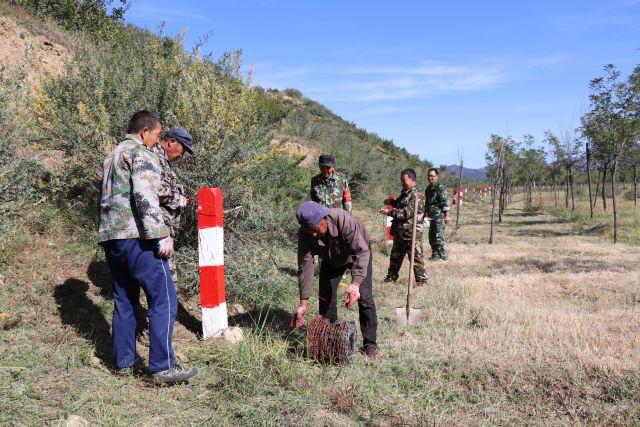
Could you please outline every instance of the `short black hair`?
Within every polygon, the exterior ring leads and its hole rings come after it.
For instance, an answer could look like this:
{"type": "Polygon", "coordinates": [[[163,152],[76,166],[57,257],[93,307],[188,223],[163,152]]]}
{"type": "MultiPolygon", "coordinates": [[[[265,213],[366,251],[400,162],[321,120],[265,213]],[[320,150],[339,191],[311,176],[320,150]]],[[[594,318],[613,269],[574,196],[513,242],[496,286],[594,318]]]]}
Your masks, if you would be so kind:
{"type": "Polygon", "coordinates": [[[414,169],[410,168],[406,168],[401,171],[400,175],[407,175],[413,179],[415,182],[416,178],[416,173],[414,169]]]}
{"type": "Polygon", "coordinates": [[[438,169],[433,167],[428,170],[428,174],[433,171],[433,173],[434,171],[437,177],[439,175],[438,170],[438,169]]]}
{"type": "Polygon", "coordinates": [[[154,129],[161,121],[159,117],[154,113],[150,111],[146,110],[141,110],[133,114],[133,115],[129,121],[127,131],[128,133],[133,134],[137,133],[141,131],[146,128],[150,129],[154,129]]]}

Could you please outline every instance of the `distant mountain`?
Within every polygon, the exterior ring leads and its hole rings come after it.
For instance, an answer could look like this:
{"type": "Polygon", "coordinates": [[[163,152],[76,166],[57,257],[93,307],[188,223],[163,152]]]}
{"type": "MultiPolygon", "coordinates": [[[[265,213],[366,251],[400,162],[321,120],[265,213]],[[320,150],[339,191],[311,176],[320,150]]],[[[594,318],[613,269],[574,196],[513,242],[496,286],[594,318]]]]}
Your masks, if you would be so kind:
{"type": "MultiPolygon", "coordinates": [[[[463,167],[462,174],[466,179],[475,180],[486,180],[486,167],[475,169],[463,167]]],[[[446,167],[450,173],[456,176],[458,175],[460,169],[459,165],[450,165],[446,167]]]]}

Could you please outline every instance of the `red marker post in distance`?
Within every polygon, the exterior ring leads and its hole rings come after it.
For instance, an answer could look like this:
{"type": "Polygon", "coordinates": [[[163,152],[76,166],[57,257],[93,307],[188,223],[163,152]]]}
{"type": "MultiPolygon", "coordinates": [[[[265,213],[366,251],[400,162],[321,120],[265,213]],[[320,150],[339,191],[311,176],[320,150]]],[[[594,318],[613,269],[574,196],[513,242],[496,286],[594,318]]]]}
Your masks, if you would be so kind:
{"type": "Polygon", "coordinates": [[[202,313],[203,335],[204,339],[221,335],[228,326],[224,269],[224,244],[223,221],[223,196],[220,188],[201,188],[198,192],[198,209],[197,213],[198,225],[200,292],[202,313]]]}

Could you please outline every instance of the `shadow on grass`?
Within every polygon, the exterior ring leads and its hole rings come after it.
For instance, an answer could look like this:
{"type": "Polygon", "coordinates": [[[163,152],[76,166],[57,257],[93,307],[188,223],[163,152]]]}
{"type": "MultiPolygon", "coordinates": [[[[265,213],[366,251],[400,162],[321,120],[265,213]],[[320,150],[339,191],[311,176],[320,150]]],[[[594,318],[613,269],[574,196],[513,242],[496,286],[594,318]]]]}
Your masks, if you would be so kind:
{"type": "Polygon", "coordinates": [[[60,317],[63,323],[73,327],[78,335],[90,342],[94,346],[96,356],[100,359],[105,366],[113,366],[112,359],[112,351],[110,326],[99,307],[86,295],[89,288],[89,284],[81,280],[73,278],[69,278],[64,283],[57,286],[54,291],[54,297],[57,303],[60,317]]]}
{"type": "Polygon", "coordinates": [[[506,261],[496,262],[489,266],[489,271],[494,274],[508,274],[527,273],[531,272],[548,274],[561,272],[580,273],[586,273],[600,271],[606,271],[622,273],[632,271],[635,267],[632,263],[624,262],[607,262],[594,258],[566,257],[557,257],[551,260],[523,257],[519,257],[506,261]]]}
{"type": "Polygon", "coordinates": [[[99,289],[100,295],[104,298],[112,299],[113,297],[112,293],[113,291],[112,281],[110,271],[107,262],[104,260],[94,260],[87,266],[87,276],[92,283],[99,289]]]}
{"type": "Polygon", "coordinates": [[[523,230],[519,230],[512,233],[512,235],[522,237],[537,237],[541,238],[556,237],[561,237],[576,236],[581,234],[577,231],[573,230],[565,231],[559,231],[544,229],[527,229],[523,230]]]}
{"type": "MultiPolygon", "coordinates": [[[[106,299],[113,300],[113,286],[110,271],[106,260],[93,260],[87,268],[87,275],[91,281],[99,290],[100,295],[106,299]]],[[[202,338],[202,323],[189,312],[180,301],[178,297],[177,315],[176,319],[181,325],[200,339],[202,338]]],[[[136,315],[138,320],[137,333],[139,336],[145,328],[148,328],[148,322],[146,316],[146,310],[140,308],[136,315]]]]}

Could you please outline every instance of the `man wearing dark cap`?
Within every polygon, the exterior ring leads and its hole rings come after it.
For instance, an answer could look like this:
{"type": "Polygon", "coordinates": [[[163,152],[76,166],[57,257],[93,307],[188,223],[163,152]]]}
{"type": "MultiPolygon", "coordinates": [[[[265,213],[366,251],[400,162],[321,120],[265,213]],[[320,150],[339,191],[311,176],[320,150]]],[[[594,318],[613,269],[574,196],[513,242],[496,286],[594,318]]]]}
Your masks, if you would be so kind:
{"type": "Polygon", "coordinates": [[[323,206],[330,208],[341,208],[350,213],[352,209],[351,195],[348,182],[345,176],[335,170],[335,164],[334,157],[328,154],[324,154],[319,157],[319,163],[320,173],[312,178],[311,183],[310,197],[312,201],[316,202],[323,206]]]}
{"type": "MultiPolygon", "coordinates": [[[[405,257],[410,257],[413,225],[413,217],[424,210],[421,195],[416,186],[416,172],[412,169],[408,168],[401,171],[400,178],[402,190],[398,198],[385,200],[383,204],[392,206],[391,210],[386,207],[380,208],[379,212],[392,217],[391,233],[394,238],[390,258],[388,272],[384,282],[397,282],[399,272],[405,257]],[[414,201],[418,198],[418,212],[414,212],[414,201]]],[[[425,268],[422,244],[422,221],[418,220],[416,231],[414,262],[414,273],[417,286],[424,286],[427,282],[427,273],[425,268]]]]}
{"type": "Polygon", "coordinates": [[[300,306],[295,310],[290,326],[298,328],[302,326],[302,320],[308,308],[308,300],[311,295],[314,271],[314,254],[320,258],[319,287],[319,314],[332,322],[338,321],[337,306],[337,290],[343,275],[347,269],[351,270],[352,279],[343,296],[343,302],[349,310],[357,300],[358,305],[360,326],[363,337],[363,353],[371,358],[377,358],[377,317],[372,288],[372,254],[370,248],[370,236],[364,226],[343,209],[330,209],[315,202],[306,202],[298,207],[296,214],[300,227],[298,233],[298,278],[300,294],[300,306]]]}
{"type": "MultiPolygon", "coordinates": [[[[161,171],[161,184],[158,190],[159,203],[162,210],[164,221],[169,229],[172,245],[175,238],[176,234],[180,227],[180,216],[187,203],[186,193],[184,187],[180,183],[177,176],[171,167],[171,163],[181,159],[186,151],[193,156],[194,153],[192,148],[193,138],[185,129],[174,127],[168,130],[160,139],[158,144],[154,147],[153,151],[157,154],[160,161],[161,171]]],[[[177,270],[174,256],[172,255],[168,260],[172,277],[175,283],[177,283],[177,270]]]]}

